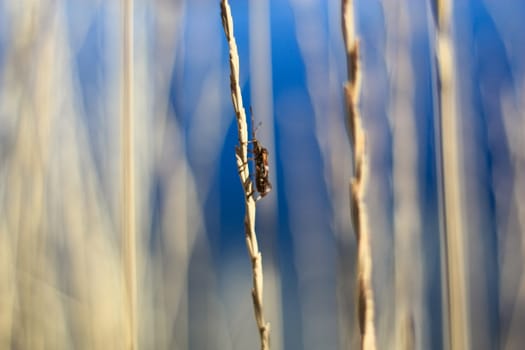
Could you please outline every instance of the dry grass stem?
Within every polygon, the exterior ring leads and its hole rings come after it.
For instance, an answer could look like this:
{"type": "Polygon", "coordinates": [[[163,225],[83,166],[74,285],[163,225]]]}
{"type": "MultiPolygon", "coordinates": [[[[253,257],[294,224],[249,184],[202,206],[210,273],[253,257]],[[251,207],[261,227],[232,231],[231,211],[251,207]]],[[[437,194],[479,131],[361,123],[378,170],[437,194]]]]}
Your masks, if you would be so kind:
{"type": "Polygon", "coordinates": [[[133,146],[134,142],[133,113],[133,73],[134,69],[133,50],[133,13],[134,5],[133,0],[123,0],[122,7],[122,32],[123,36],[122,57],[122,114],[121,118],[122,166],[122,228],[123,260],[127,311],[128,327],[128,349],[137,349],[137,329],[136,306],[137,301],[136,282],[136,243],[135,220],[134,171],[133,146]]]}
{"type": "Polygon", "coordinates": [[[239,83],[239,59],[238,52],[233,30],[233,22],[229,4],[227,0],[221,0],[221,14],[222,22],[229,48],[230,78],[230,83],[232,102],[236,116],[238,130],[239,146],[236,150],[236,159],[239,173],[245,196],[245,230],[247,247],[251,259],[253,280],[252,297],[256,322],[259,330],[261,345],[261,349],[265,350],[269,349],[269,337],[270,331],[269,324],[264,320],[263,305],[263,281],[262,258],[258,246],[255,228],[255,221],[256,203],[253,194],[253,185],[250,176],[248,164],[248,134],[245,110],[243,106],[241,91],[239,83]]]}
{"type": "Polygon", "coordinates": [[[364,200],[368,175],[368,164],[366,154],[366,140],[359,109],[359,102],[361,82],[361,71],[359,57],[359,44],[355,32],[354,8],[352,0],[342,0],[342,27],[347,59],[348,80],[344,87],[347,105],[349,138],[353,154],[353,175],[350,185],[351,218],[357,242],[357,277],[358,299],[358,317],[361,340],[361,349],[376,349],[374,318],[374,306],[372,284],[371,278],[372,274],[372,263],[370,241],[366,206],[364,200]]]}
{"type": "Polygon", "coordinates": [[[450,0],[436,0],[437,18],[436,59],[438,67],[438,77],[440,84],[439,96],[440,106],[440,138],[441,155],[444,216],[444,249],[446,282],[446,310],[448,310],[448,327],[444,327],[448,333],[449,349],[470,349],[468,318],[467,280],[463,223],[460,166],[460,133],[459,121],[456,110],[455,70],[454,63],[454,51],[451,39],[451,25],[450,20],[451,4],[450,0]]]}

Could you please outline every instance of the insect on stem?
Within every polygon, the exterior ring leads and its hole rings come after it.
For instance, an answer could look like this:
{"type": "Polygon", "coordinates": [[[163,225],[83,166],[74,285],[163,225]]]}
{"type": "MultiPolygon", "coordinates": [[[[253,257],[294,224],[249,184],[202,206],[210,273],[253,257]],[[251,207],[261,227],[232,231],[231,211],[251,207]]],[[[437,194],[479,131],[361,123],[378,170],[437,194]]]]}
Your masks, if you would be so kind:
{"type": "Polygon", "coordinates": [[[254,125],[254,120],[252,108],[250,107],[251,120],[252,128],[252,149],[255,172],[255,186],[260,196],[254,200],[259,200],[268,194],[272,190],[272,186],[269,180],[269,169],[268,156],[269,152],[257,139],[255,135],[256,129],[254,125]]]}

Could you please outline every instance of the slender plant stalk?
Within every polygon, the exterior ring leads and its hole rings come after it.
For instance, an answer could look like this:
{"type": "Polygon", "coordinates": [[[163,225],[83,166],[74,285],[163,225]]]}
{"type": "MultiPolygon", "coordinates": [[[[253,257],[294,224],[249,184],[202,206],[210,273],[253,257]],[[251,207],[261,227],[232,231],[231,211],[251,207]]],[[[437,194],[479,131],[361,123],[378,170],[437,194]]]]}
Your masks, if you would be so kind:
{"type": "Polygon", "coordinates": [[[444,216],[444,238],[445,278],[447,302],[446,309],[448,316],[448,327],[444,327],[448,335],[449,349],[470,349],[467,306],[467,278],[465,260],[465,248],[460,183],[460,155],[459,122],[456,111],[455,71],[453,49],[450,35],[451,31],[450,17],[451,5],[450,0],[435,0],[437,23],[436,58],[438,68],[440,112],[440,141],[441,155],[444,216]]]}
{"type": "Polygon", "coordinates": [[[359,102],[361,82],[361,71],[359,57],[359,43],[355,31],[354,9],[352,0],[342,0],[342,27],[347,59],[348,80],[345,84],[344,88],[347,106],[349,138],[353,154],[353,174],[350,185],[350,194],[351,216],[357,243],[357,271],[358,305],[358,317],[361,341],[361,349],[376,349],[374,319],[374,306],[371,276],[372,276],[372,263],[370,241],[366,206],[364,200],[369,172],[366,151],[366,139],[362,124],[359,107],[359,102]]]}
{"type": "Polygon", "coordinates": [[[245,226],[246,242],[252,265],[252,278],[253,282],[252,295],[255,317],[260,336],[261,348],[263,350],[269,349],[269,339],[270,331],[269,324],[264,320],[263,305],[263,280],[262,257],[258,247],[257,239],[255,229],[255,222],[256,204],[253,194],[253,186],[250,175],[248,164],[248,134],[245,110],[243,106],[241,91],[239,83],[239,59],[237,47],[234,34],[233,22],[229,4],[227,0],[221,0],[221,14],[222,22],[229,48],[230,78],[230,83],[232,102],[236,115],[238,131],[238,136],[240,145],[236,149],[236,159],[239,173],[245,196],[245,226]]]}
{"type": "Polygon", "coordinates": [[[133,0],[122,0],[122,31],[123,35],[122,58],[122,114],[121,121],[122,143],[122,223],[124,271],[127,313],[128,349],[137,349],[136,285],[136,247],[135,214],[134,173],[133,146],[134,142],[133,107],[133,73],[134,69],[133,50],[133,17],[134,5],[133,0]]]}

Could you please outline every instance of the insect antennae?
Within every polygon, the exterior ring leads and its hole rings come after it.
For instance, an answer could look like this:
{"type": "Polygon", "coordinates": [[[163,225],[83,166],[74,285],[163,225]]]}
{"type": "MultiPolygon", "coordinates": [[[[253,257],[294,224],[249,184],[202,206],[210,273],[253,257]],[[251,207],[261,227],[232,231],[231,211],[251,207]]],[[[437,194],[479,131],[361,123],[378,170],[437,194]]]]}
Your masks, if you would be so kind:
{"type": "Polygon", "coordinates": [[[254,120],[253,110],[251,104],[250,106],[250,115],[251,119],[252,133],[252,140],[256,139],[255,138],[254,120]]]}
{"type": "Polygon", "coordinates": [[[255,136],[256,132],[261,125],[262,125],[262,122],[260,122],[255,126],[254,116],[252,106],[250,106],[251,125],[252,127],[252,140],[255,140],[255,136]]]}
{"type": "Polygon", "coordinates": [[[255,133],[262,124],[262,122],[259,122],[255,128],[254,133],[255,136],[255,133]]]}

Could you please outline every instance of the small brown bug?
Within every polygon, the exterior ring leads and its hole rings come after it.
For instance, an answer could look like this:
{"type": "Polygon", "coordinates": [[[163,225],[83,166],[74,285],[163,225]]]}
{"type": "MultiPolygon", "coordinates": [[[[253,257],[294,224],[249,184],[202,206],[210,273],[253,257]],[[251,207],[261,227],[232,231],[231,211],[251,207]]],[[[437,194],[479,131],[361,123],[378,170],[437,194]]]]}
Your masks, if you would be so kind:
{"type": "Polygon", "coordinates": [[[254,139],[253,145],[253,149],[255,165],[255,182],[257,190],[260,194],[261,197],[263,197],[271,191],[272,186],[269,180],[268,150],[260,144],[258,140],[254,139]]]}
{"type": "Polygon", "coordinates": [[[268,150],[259,142],[255,136],[255,131],[253,115],[252,109],[250,106],[250,110],[252,122],[252,140],[251,142],[253,146],[252,152],[254,156],[253,160],[255,164],[255,184],[257,191],[260,195],[259,199],[265,196],[272,190],[272,186],[269,180],[269,171],[268,154],[268,150]]]}

